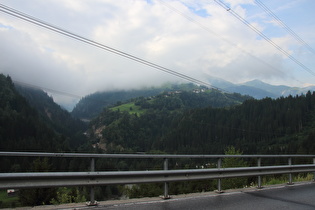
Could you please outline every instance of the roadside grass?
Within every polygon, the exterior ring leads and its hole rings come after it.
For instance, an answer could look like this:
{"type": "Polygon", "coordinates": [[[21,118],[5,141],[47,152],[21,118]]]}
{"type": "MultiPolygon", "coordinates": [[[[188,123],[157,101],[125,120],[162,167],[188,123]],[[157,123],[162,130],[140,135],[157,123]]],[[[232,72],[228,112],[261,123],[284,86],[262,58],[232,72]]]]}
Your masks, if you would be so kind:
{"type": "Polygon", "coordinates": [[[57,191],[57,196],[50,201],[51,204],[56,205],[68,203],[76,203],[85,202],[86,200],[85,196],[83,194],[78,188],[74,188],[60,187],[57,191]]]}
{"type": "MultiPolygon", "coordinates": [[[[281,175],[283,176],[279,177],[276,178],[272,176],[266,176],[262,177],[262,185],[275,185],[280,184],[287,183],[289,179],[288,180],[288,175],[281,175]]],[[[308,174],[292,174],[292,181],[295,182],[311,181],[314,180],[314,174],[310,173],[306,173],[308,174]]]]}
{"type": "Polygon", "coordinates": [[[11,208],[20,207],[21,205],[19,199],[20,198],[16,195],[12,196],[8,196],[6,190],[0,190],[0,208],[11,208]]]}

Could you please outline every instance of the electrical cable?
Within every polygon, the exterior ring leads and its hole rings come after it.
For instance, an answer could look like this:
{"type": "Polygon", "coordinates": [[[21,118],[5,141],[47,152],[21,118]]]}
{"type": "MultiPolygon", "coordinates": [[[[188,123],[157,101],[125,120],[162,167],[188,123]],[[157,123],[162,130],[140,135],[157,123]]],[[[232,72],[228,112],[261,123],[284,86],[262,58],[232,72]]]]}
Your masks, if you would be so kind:
{"type": "MultiPolygon", "coordinates": [[[[216,36],[231,46],[232,46],[238,49],[243,53],[250,56],[251,57],[264,64],[274,70],[278,72],[282,73],[282,71],[276,68],[267,62],[257,57],[251,53],[242,48],[236,44],[233,43],[227,39],[221,36],[220,35],[198,21],[182,12],[175,8],[170,5],[163,0],[157,0],[160,2],[165,6],[174,12],[180,15],[189,21],[195,24],[207,32],[216,36]]],[[[302,84],[304,83],[300,81],[295,78],[291,78],[294,80],[302,84]]]]}
{"type": "MultiPolygon", "coordinates": [[[[219,90],[226,92],[222,89],[215,87],[210,84],[191,77],[161,66],[153,63],[132,55],[116,49],[110,47],[94,41],[83,37],[73,33],[52,25],[30,16],[22,13],[18,11],[0,4],[0,11],[28,22],[55,32],[60,34],[85,43],[99,48],[121,56],[140,63],[148,66],[165,72],[184,79],[192,82],[219,90]]],[[[81,98],[81,96],[76,95],[50,89],[28,84],[23,82],[13,81],[15,82],[32,87],[37,88],[41,88],[53,92],[74,97],[81,98]]],[[[249,131],[252,132],[260,132],[258,131],[249,131]]],[[[202,123],[205,124],[211,125],[208,123],[202,123]]],[[[239,130],[236,128],[230,128],[233,129],[239,130]]],[[[194,22],[193,18],[190,20],[194,22]]],[[[204,28],[207,30],[209,28],[204,28]]],[[[203,27],[202,25],[199,26],[203,27]]],[[[198,24],[198,22],[195,23],[198,24]]]]}
{"type": "Polygon", "coordinates": [[[44,28],[68,37],[95,47],[105,50],[112,53],[126,58],[142,64],[156,69],[164,72],[181,78],[194,83],[205,86],[209,88],[215,89],[222,92],[229,92],[214,86],[208,83],[192,77],[164,67],[130,54],[105,45],[84,37],[55,26],[36,18],[6,6],[0,3],[0,11],[7,14],[18,18],[33,24],[44,28]]]}
{"type": "MultiPolygon", "coordinates": [[[[194,83],[215,89],[222,92],[231,93],[223,89],[214,86],[210,84],[193,78],[188,76],[166,68],[161,66],[145,60],[124,52],[115,49],[78,35],[57,27],[47,23],[28,15],[8,7],[0,3],[0,11],[16,17],[23,20],[34,24],[47,29],[82,42],[108,51],[121,56],[135,61],[151,67],[165,72],[184,79],[194,83]]],[[[51,92],[53,92],[77,98],[82,98],[81,96],[54,90],[46,88],[40,87],[41,88],[51,92]]],[[[193,19],[177,11],[177,13],[182,15],[189,20],[195,23],[209,32],[213,32],[211,30],[193,19]]],[[[24,85],[32,86],[32,85],[24,83],[24,85]]],[[[225,39],[229,43],[234,45],[234,44],[225,39]]],[[[246,53],[250,55],[249,53],[245,52],[246,53]]]]}
{"type": "Polygon", "coordinates": [[[281,26],[293,37],[303,46],[307,48],[311,53],[315,54],[315,50],[299,36],[286,24],[274,13],[262,2],[260,0],[256,0],[257,5],[261,8],[269,15],[275,19],[280,26],[281,26]]]}
{"type": "Polygon", "coordinates": [[[315,76],[315,73],[310,69],[298,60],[285,50],[278,45],[262,32],[255,27],[246,20],[239,15],[232,9],[227,5],[220,0],[214,0],[214,2],[215,2],[239,20],[248,27],[255,32],[264,39],[270,44],[287,57],[298,65],[303,69],[308,72],[312,75],[315,76]]]}
{"type": "Polygon", "coordinates": [[[44,90],[49,92],[54,93],[61,95],[67,96],[73,98],[78,98],[80,99],[84,97],[78,95],[66,92],[53,89],[45,87],[34,85],[33,85],[23,82],[15,80],[13,80],[14,84],[18,84],[19,85],[28,87],[36,89],[44,90]]]}

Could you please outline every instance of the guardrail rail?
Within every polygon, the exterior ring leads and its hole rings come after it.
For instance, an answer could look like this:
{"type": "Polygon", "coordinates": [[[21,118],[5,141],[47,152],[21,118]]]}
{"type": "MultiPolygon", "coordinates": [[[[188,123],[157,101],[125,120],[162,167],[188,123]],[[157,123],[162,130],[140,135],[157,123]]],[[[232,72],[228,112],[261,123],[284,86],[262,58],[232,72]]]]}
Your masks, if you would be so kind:
{"type": "Polygon", "coordinates": [[[76,153],[45,153],[23,152],[0,152],[0,157],[45,157],[68,158],[90,158],[91,162],[90,168],[91,172],[41,172],[19,173],[0,173],[0,189],[40,188],[55,187],[78,186],[88,186],[91,188],[90,195],[90,200],[89,204],[94,205],[96,204],[94,197],[94,186],[125,184],[154,183],[164,183],[164,199],[170,198],[168,192],[169,182],[218,179],[218,192],[222,192],[221,187],[221,179],[226,178],[257,176],[258,180],[258,188],[261,188],[261,176],[279,174],[288,174],[288,184],[292,184],[292,173],[304,173],[315,172],[315,155],[161,155],[139,154],[98,154],[76,153]],[[163,170],[139,171],[95,171],[95,158],[115,158],[138,159],[164,159],[163,170]],[[217,159],[217,168],[201,169],[190,169],[168,170],[168,159],[179,159],[181,158],[198,159],[217,159]],[[257,166],[250,167],[224,168],[221,167],[223,158],[257,158],[257,166]],[[288,165],[268,166],[261,166],[262,158],[288,158],[288,165]],[[309,158],[313,159],[313,164],[306,164],[292,165],[292,158],[309,158]]]}

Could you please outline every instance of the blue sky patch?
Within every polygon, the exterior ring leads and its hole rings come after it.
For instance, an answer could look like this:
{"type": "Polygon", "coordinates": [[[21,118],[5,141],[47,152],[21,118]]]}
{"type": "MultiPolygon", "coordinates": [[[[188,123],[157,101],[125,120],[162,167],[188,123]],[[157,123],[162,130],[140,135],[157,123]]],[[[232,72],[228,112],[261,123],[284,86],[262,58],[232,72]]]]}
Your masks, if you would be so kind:
{"type": "Polygon", "coordinates": [[[204,17],[208,17],[211,15],[207,13],[207,10],[203,9],[195,10],[194,8],[192,11],[199,16],[204,17]]]}
{"type": "Polygon", "coordinates": [[[12,29],[13,27],[5,25],[4,25],[0,23],[0,28],[12,29]]]}

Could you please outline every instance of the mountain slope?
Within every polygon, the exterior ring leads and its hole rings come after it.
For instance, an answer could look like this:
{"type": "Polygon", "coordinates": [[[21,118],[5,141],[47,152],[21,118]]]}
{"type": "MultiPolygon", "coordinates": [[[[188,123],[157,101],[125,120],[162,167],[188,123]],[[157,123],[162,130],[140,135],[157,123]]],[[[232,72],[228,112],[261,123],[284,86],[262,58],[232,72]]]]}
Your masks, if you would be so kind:
{"type": "Polygon", "coordinates": [[[3,151],[40,151],[45,152],[58,151],[62,151],[70,149],[64,144],[63,139],[55,133],[53,129],[49,128],[46,124],[40,117],[35,109],[31,107],[25,99],[16,90],[10,78],[0,74],[0,150],[3,151]]]}
{"type": "Polygon", "coordinates": [[[127,103],[120,104],[116,106],[106,109],[96,118],[90,124],[89,135],[92,142],[99,143],[100,147],[107,152],[115,152],[132,151],[139,152],[148,151],[156,149],[164,135],[171,131],[171,125],[177,121],[187,110],[197,109],[207,107],[228,107],[240,104],[246,100],[251,99],[250,97],[241,96],[240,94],[228,94],[220,92],[216,90],[200,89],[192,91],[168,91],[153,97],[146,98],[142,97],[131,100],[127,103]]]}
{"type": "Polygon", "coordinates": [[[81,121],[72,117],[69,112],[68,112],[55,103],[51,97],[50,97],[42,90],[26,86],[25,85],[15,84],[16,90],[24,97],[25,97],[28,103],[39,112],[40,116],[45,123],[50,126],[53,130],[67,138],[70,144],[70,147],[73,149],[85,143],[85,138],[82,133],[87,129],[87,125],[81,121]]]}
{"type": "Polygon", "coordinates": [[[91,94],[81,99],[77,105],[76,105],[71,113],[71,115],[77,118],[84,119],[91,119],[97,116],[102,111],[104,107],[107,107],[115,104],[119,101],[125,101],[129,99],[142,96],[145,97],[156,95],[162,91],[161,89],[151,89],[147,90],[141,90],[119,91],[103,92],[99,92],[92,94],[91,94]]]}
{"type": "Polygon", "coordinates": [[[179,104],[178,97],[171,97],[161,98],[161,101],[154,101],[149,106],[144,104],[147,108],[140,115],[126,111],[106,109],[99,116],[91,122],[90,129],[90,134],[91,140],[99,143],[100,149],[109,152],[145,152],[160,151],[169,153],[186,154],[221,154],[229,146],[233,146],[248,154],[313,154],[315,147],[314,137],[315,117],[315,93],[309,92],[305,95],[275,99],[267,98],[260,100],[248,100],[239,105],[226,108],[216,108],[208,107],[204,108],[182,109],[173,109],[179,104]]]}
{"type": "MultiPolygon", "coordinates": [[[[85,97],[78,103],[71,113],[74,117],[91,119],[95,117],[102,112],[102,110],[106,107],[112,106],[118,103],[125,102],[131,99],[139,97],[145,97],[156,96],[164,92],[168,92],[173,93],[184,91],[189,92],[195,91],[197,92],[205,88],[190,83],[180,84],[165,85],[161,87],[139,90],[124,91],[102,92],[95,93],[85,97]]],[[[223,93],[216,92],[212,92],[211,95],[205,97],[211,97],[212,102],[208,101],[206,105],[217,107],[228,106],[234,104],[233,100],[239,100],[236,98],[243,98],[239,95],[228,94],[224,95],[223,93]],[[233,99],[234,95],[237,97],[233,99]]],[[[189,103],[196,103],[197,98],[192,98],[189,103]]],[[[199,97],[204,96],[204,94],[200,94],[199,97]]],[[[246,99],[251,98],[249,97],[245,97],[246,99]]],[[[243,99],[240,100],[243,101],[243,99]]],[[[195,105],[197,107],[199,106],[195,105]]]]}
{"type": "Polygon", "coordinates": [[[265,83],[259,80],[254,80],[239,84],[234,84],[218,78],[213,78],[209,79],[209,81],[212,85],[230,92],[234,92],[239,93],[243,95],[249,95],[257,99],[262,99],[267,97],[276,98],[281,97],[285,97],[291,95],[293,96],[298,95],[305,94],[309,91],[315,91],[315,86],[311,86],[303,88],[286,86],[284,85],[271,85],[267,83],[265,83]]]}
{"type": "Polygon", "coordinates": [[[269,93],[274,95],[274,97],[270,96],[268,96],[274,98],[282,96],[286,96],[290,95],[288,93],[292,93],[291,95],[299,95],[302,91],[298,93],[297,90],[301,90],[302,89],[281,85],[271,85],[263,82],[259,80],[254,80],[241,84],[250,87],[258,88],[259,89],[264,90],[269,93]]]}
{"type": "Polygon", "coordinates": [[[254,87],[250,87],[247,85],[236,85],[232,87],[227,87],[226,90],[230,92],[234,92],[239,93],[243,95],[248,95],[253,97],[257,99],[261,99],[267,97],[275,98],[279,97],[279,95],[265,90],[263,89],[258,88],[254,87]]]}
{"type": "Polygon", "coordinates": [[[124,102],[130,99],[140,97],[146,97],[155,96],[165,91],[174,91],[183,90],[187,91],[192,90],[199,87],[191,83],[185,84],[166,84],[160,87],[147,88],[136,90],[129,90],[101,92],[97,92],[89,95],[81,99],[77,105],[76,105],[71,113],[74,117],[82,119],[91,119],[95,117],[102,112],[103,108],[114,105],[117,103],[124,102]]]}

